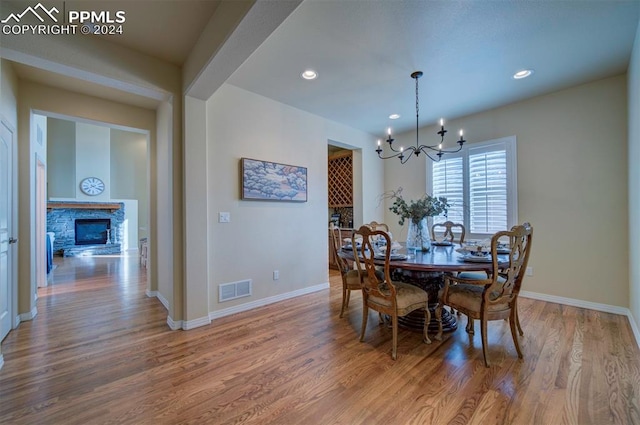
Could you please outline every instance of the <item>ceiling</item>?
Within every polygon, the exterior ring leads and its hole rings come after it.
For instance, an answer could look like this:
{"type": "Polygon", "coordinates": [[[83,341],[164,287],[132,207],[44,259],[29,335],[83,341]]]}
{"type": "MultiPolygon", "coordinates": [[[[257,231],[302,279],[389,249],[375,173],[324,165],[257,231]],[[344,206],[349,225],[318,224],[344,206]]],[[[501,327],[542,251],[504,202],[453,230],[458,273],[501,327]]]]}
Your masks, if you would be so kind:
{"type": "Polygon", "coordinates": [[[420,125],[433,124],[441,118],[455,118],[597,79],[626,72],[639,21],[640,1],[497,1],[475,0],[338,1],[306,0],[288,18],[230,78],[229,83],[278,101],[377,135],[382,135],[388,124],[399,130],[415,128],[415,82],[409,75],[418,69],[425,73],[420,80],[420,125]],[[312,82],[300,79],[300,73],[308,67],[315,69],[320,77],[312,82]],[[535,73],[527,79],[514,80],[511,75],[523,68],[533,68],[535,73]],[[388,117],[394,112],[402,117],[393,123],[388,117]]]}
{"type": "MultiPolygon", "coordinates": [[[[527,1],[454,0],[305,0],[289,16],[231,76],[228,83],[337,122],[377,135],[391,124],[397,132],[415,127],[415,82],[409,75],[418,69],[425,73],[420,80],[420,125],[433,124],[440,118],[451,119],[602,78],[624,73],[627,69],[640,17],[640,0],[602,0],[580,1],[535,0],[527,1]],[[513,73],[523,68],[534,68],[534,74],[527,79],[513,80],[513,73]],[[313,81],[302,80],[300,73],[307,68],[315,69],[320,77],[313,81]],[[392,113],[401,114],[400,120],[392,121],[387,117],[392,113]]],[[[66,6],[95,3],[101,9],[126,10],[126,36],[108,39],[113,42],[178,65],[183,63],[202,30],[219,5],[219,1],[166,0],[114,1],[66,1],[66,6]]],[[[27,68],[17,71],[22,77],[27,68]]]]}

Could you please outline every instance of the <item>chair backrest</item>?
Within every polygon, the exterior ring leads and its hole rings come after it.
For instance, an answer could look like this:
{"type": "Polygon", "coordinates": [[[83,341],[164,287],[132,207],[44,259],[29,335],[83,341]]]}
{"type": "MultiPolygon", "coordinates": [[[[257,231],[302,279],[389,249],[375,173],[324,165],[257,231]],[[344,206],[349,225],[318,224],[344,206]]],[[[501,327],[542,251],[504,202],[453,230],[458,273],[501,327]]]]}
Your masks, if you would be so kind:
{"type": "Polygon", "coordinates": [[[346,260],[338,255],[340,251],[342,242],[341,232],[340,228],[331,223],[330,225],[330,229],[332,237],[332,252],[336,263],[342,275],[347,272],[351,269],[350,268],[346,260]]]}
{"type": "Polygon", "coordinates": [[[456,223],[449,221],[442,223],[437,223],[431,226],[431,237],[433,240],[437,240],[436,236],[436,232],[443,232],[442,236],[444,239],[454,243],[463,243],[464,241],[466,231],[464,225],[460,223],[456,223]],[[456,238],[456,233],[459,233],[459,238],[456,238]]]}
{"type": "Polygon", "coordinates": [[[393,307],[395,309],[396,295],[396,289],[390,278],[390,249],[385,250],[383,255],[385,260],[383,273],[377,272],[375,261],[375,252],[373,242],[382,238],[386,240],[386,247],[391,247],[391,239],[386,231],[380,230],[371,230],[368,225],[362,225],[354,234],[362,236],[362,243],[359,252],[354,251],[354,256],[357,269],[364,278],[362,283],[363,291],[369,295],[390,300],[393,307]]]}
{"type": "Polygon", "coordinates": [[[492,282],[490,286],[485,289],[484,297],[486,302],[490,304],[498,304],[509,303],[518,296],[526,270],[530,253],[533,229],[529,223],[525,223],[521,225],[512,226],[511,230],[498,232],[493,235],[491,242],[492,259],[493,265],[492,282]],[[498,255],[498,247],[506,242],[509,247],[509,255],[498,255]],[[507,258],[506,262],[503,260],[507,258]]]}
{"type": "Polygon", "coordinates": [[[389,227],[387,224],[383,223],[379,223],[375,221],[371,221],[367,226],[372,230],[383,230],[387,232],[389,231],[389,227]]]}

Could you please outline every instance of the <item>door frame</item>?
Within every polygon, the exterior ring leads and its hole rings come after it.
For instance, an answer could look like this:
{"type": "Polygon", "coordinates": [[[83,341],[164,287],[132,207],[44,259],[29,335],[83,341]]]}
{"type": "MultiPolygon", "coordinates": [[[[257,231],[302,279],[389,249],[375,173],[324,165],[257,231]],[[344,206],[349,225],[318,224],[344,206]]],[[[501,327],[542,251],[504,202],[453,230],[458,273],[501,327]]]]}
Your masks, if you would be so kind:
{"type": "MultiPolygon", "coordinates": [[[[0,125],[7,131],[10,136],[10,159],[11,168],[10,177],[11,179],[9,201],[9,209],[8,213],[10,218],[9,235],[17,238],[18,234],[18,201],[17,197],[18,175],[18,167],[17,134],[16,130],[5,117],[4,115],[0,114],[0,125]]],[[[13,247],[17,247],[17,244],[11,244],[8,251],[8,272],[9,278],[8,287],[8,291],[10,299],[10,309],[11,329],[15,329],[19,325],[18,306],[17,267],[17,250],[13,247]]],[[[3,361],[1,349],[0,350],[0,368],[2,367],[3,361]]]]}

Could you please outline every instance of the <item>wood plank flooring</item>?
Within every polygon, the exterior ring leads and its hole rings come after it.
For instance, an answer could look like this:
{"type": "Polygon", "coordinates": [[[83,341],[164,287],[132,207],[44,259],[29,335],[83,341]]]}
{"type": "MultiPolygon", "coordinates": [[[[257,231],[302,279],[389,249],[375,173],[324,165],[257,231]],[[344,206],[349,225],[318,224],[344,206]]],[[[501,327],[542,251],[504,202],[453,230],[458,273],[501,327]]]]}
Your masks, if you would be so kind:
{"type": "Polygon", "coordinates": [[[521,298],[520,316],[525,334],[521,339],[525,360],[518,360],[507,322],[490,322],[489,334],[491,369],[483,366],[479,324],[473,337],[465,333],[463,318],[458,330],[429,345],[422,344],[420,333],[400,330],[397,362],[390,359],[391,330],[378,324],[377,315],[372,311],[364,343],[358,341],[361,318],[361,295],[354,291],[348,312],[340,320],[341,286],[339,275],[330,271],[331,289],[216,320],[211,325],[188,331],[170,331],[166,324],[167,312],[157,299],[145,297],[145,271],[138,266],[137,258],[88,257],[56,259],[58,266],[49,287],[39,289],[38,316],[10,333],[1,346],[6,364],[0,372],[0,424],[417,424],[640,424],[640,354],[626,317],[521,298]]]}

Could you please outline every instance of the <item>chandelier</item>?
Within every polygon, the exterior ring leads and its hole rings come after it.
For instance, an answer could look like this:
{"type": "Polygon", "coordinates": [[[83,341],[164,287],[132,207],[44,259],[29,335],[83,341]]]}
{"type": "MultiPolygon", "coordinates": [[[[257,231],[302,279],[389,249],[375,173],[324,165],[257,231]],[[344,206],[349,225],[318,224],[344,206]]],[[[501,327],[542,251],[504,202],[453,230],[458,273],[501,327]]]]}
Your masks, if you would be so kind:
{"type": "Polygon", "coordinates": [[[416,107],[416,141],[415,146],[410,146],[406,148],[402,147],[398,149],[394,148],[393,144],[394,140],[391,136],[391,128],[388,128],[388,133],[386,141],[392,153],[388,156],[382,156],[383,150],[380,139],[378,140],[376,152],[381,159],[399,158],[403,165],[412,155],[419,156],[422,152],[433,161],[437,162],[440,161],[443,155],[459,152],[462,148],[465,141],[463,137],[463,131],[460,129],[460,139],[456,142],[459,146],[454,150],[449,150],[443,149],[444,138],[447,131],[444,127],[444,120],[440,119],[440,129],[437,133],[440,137],[440,143],[433,145],[419,145],[419,92],[418,79],[423,76],[423,71],[415,71],[410,76],[415,79],[416,107]]]}

